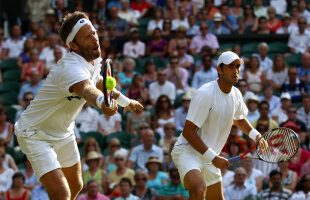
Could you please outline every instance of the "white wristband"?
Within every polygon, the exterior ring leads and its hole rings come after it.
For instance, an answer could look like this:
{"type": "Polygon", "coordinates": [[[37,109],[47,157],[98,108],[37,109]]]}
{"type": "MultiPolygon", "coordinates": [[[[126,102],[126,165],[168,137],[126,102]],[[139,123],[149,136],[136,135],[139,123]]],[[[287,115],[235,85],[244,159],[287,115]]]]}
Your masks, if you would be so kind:
{"type": "Polygon", "coordinates": [[[249,134],[249,136],[252,140],[256,142],[256,138],[259,134],[260,137],[261,135],[256,129],[252,129],[249,134]]]}
{"type": "Polygon", "coordinates": [[[116,101],[117,101],[117,102],[120,106],[125,107],[129,105],[131,101],[128,97],[124,96],[121,92],[120,94],[116,101]]]}
{"type": "Polygon", "coordinates": [[[209,149],[202,155],[204,156],[209,159],[207,160],[211,162],[217,155],[211,148],[207,148],[209,149]]]}
{"type": "Polygon", "coordinates": [[[104,101],[104,95],[102,94],[98,96],[96,100],[96,103],[97,107],[101,108],[102,104],[104,101]]]}

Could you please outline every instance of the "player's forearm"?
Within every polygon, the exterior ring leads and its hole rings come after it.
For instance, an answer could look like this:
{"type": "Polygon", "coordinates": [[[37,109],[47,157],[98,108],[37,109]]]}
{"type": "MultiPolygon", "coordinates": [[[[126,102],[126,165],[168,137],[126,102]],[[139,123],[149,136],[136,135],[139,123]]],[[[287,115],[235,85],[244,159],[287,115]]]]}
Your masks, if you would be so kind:
{"type": "Polygon", "coordinates": [[[88,81],[87,82],[77,83],[82,85],[77,85],[76,88],[73,88],[73,91],[81,97],[87,101],[87,102],[96,107],[98,107],[96,101],[98,97],[98,96],[102,95],[102,92],[99,90],[92,84],[88,81]]]}
{"type": "Polygon", "coordinates": [[[96,84],[96,88],[101,91],[103,92],[103,78],[101,75],[97,83],[96,84]]]}
{"type": "Polygon", "coordinates": [[[239,120],[234,120],[234,124],[244,133],[247,135],[249,135],[250,131],[254,128],[252,126],[247,119],[243,119],[239,120]]]}

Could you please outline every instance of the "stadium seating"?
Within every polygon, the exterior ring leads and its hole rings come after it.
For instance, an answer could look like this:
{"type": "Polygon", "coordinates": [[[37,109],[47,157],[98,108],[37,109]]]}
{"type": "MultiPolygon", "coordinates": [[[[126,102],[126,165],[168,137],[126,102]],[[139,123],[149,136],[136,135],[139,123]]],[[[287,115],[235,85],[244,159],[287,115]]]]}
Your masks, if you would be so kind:
{"type": "Polygon", "coordinates": [[[121,132],[116,132],[109,134],[106,138],[105,143],[105,147],[108,147],[109,141],[113,138],[118,138],[120,141],[122,147],[128,149],[130,149],[130,141],[132,138],[132,134],[129,132],[123,131],[119,131],[121,132]]]}
{"type": "Polygon", "coordinates": [[[251,54],[257,52],[257,48],[259,44],[258,42],[252,42],[250,43],[244,44],[242,47],[242,54],[251,54]]]}
{"type": "Polygon", "coordinates": [[[233,43],[224,43],[226,44],[221,44],[219,50],[220,52],[230,50],[231,51],[233,46],[237,44],[233,43]]]}
{"type": "Polygon", "coordinates": [[[20,83],[16,82],[4,82],[0,84],[0,95],[1,93],[12,92],[16,92],[14,93],[18,94],[20,87],[20,83]]]}
{"type": "Polygon", "coordinates": [[[17,104],[17,94],[14,92],[8,92],[0,94],[0,98],[3,100],[4,104],[4,105],[8,106],[10,105],[17,104]]]}
{"type": "Polygon", "coordinates": [[[302,60],[302,55],[300,54],[292,54],[288,56],[287,56],[285,60],[289,67],[296,66],[294,67],[298,67],[302,65],[301,58],[302,60]]]}
{"type": "Polygon", "coordinates": [[[17,59],[13,58],[8,58],[10,59],[7,59],[1,62],[0,67],[2,71],[3,72],[10,69],[16,69],[18,68],[17,63],[17,59]]]}
{"type": "Polygon", "coordinates": [[[20,82],[20,76],[21,70],[19,69],[12,69],[5,71],[2,76],[4,82],[5,81],[13,81],[20,82]]]}
{"type": "Polygon", "coordinates": [[[15,116],[17,112],[17,110],[11,106],[5,106],[6,110],[7,108],[8,115],[7,120],[12,123],[14,124],[15,120],[15,116]]]}
{"type": "Polygon", "coordinates": [[[288,48],[287,43],[283,42],[273,42],[269,44],[269,53],[277,53],[277,54],[289,52],[289,46],[288,48]]]}

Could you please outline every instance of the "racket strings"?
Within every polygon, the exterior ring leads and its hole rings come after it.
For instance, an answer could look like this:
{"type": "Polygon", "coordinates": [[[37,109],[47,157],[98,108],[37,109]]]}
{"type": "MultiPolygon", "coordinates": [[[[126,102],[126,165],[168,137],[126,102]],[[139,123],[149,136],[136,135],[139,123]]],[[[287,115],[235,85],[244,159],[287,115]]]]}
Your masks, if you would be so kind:
{"type": "MultiPolygon", "coordinates": [[[[278,162],[285,161],[289,160],[292,156],[294,156],[297,151],[299,147],[299,144],[298,139],[296,135],[292,130],[285,128],[281,128],[274,130],[267,133],[262,137],[267,141],[268,145],[267,147],[262,154],[259,154],[259,157],[264,160],[268,162],[278,162]]],[[[259,153],[260,150],[259,146],[259,144],[257,149],[259,153]]]]}

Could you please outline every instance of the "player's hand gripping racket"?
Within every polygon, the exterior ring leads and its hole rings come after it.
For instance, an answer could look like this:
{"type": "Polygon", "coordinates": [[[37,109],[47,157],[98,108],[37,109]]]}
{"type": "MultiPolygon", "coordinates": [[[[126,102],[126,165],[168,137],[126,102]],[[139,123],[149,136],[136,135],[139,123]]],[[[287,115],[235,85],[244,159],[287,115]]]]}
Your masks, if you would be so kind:
{"type": "Polygon", "coordinates": [[[104,64],[103,77],[103,88],[104,100],[106,107],[110,107],[113,106],[113,90],[109,91],[107,88],[106,83],[107,77],[111,76],[112,78],[113,76],[113,69],[112,60],[107,58],[104,64]]]}
{"type": "Polygon", "coordinates": [[[297,134],[292,130],[288,128],[277,128],[271,130],[263,135],[259,140],[249,151],[242,155],[228,159],[230,163],[240,160],[247,159],[256,159],[271,163],[276,163],[280,162],[287,161],[294,156],[297,152],[299,148],[299,142],[297,134]],[[251,157],[245,156],[250,152],[256,147],[257,157],[251,157]],[[262,146],[263,139],[268,143],[267,147],[262,151],[260,147],[262,146]]]}

